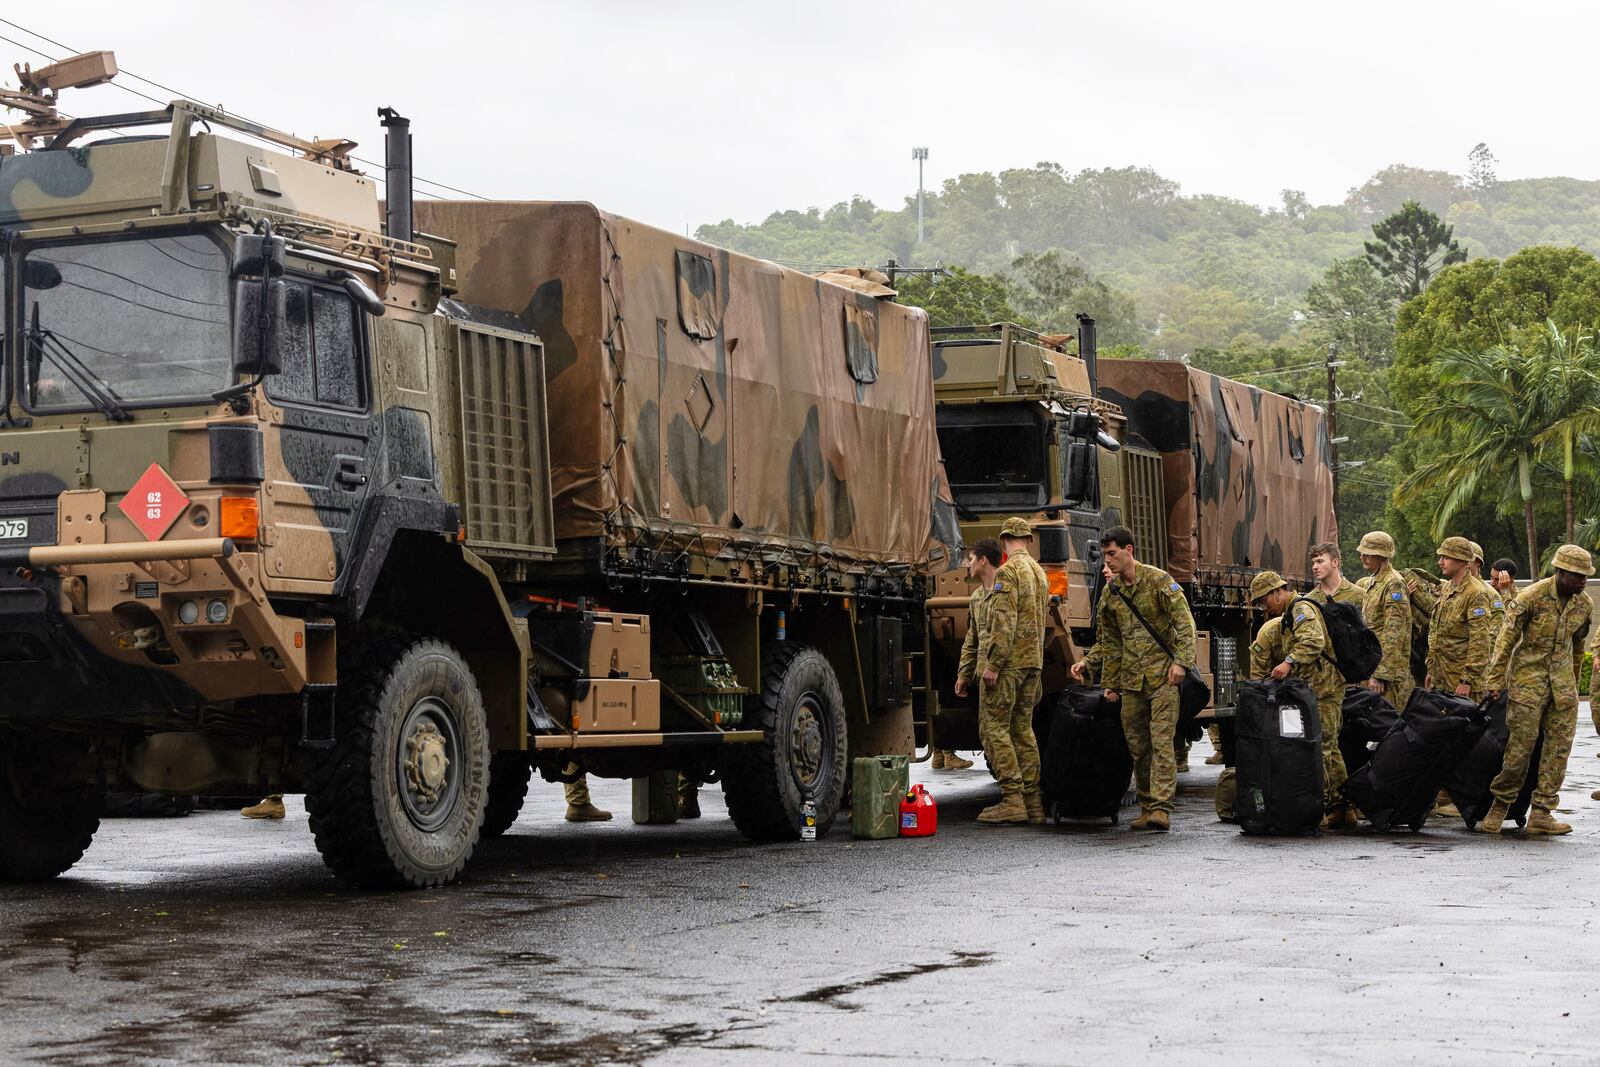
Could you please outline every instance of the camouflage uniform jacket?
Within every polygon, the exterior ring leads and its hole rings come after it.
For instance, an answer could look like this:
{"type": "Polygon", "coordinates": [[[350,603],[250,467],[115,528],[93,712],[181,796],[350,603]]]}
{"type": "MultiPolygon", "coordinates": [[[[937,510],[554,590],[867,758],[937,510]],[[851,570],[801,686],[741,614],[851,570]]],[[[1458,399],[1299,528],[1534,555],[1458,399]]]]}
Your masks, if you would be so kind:
{"type": "Polygon", "coordinates": [[[1266,620],[1257,633],[1250,646],[1249,678],[1253,680],[1263,680],[1267,678],[1274,667],[1281,662],[1286,651],[1282,644],[1282,628],[1283,620],[1281,616],[1275,616],[1266,620]]]}
{"type": "Polygon", "coordinates": [[[1475,694],[1484,691],[1493,641],[1490,597],[1480,582],[1466,576],[1459,585],[1447,581],[1441,590],[1430,619],[1427,669],[1436,689],[1450,691],[1465,683],[1475,694]]]}
{"type": "Polygon", "coordinates": [[[1488,582],[1476,576],[1472,579],[1481,587],[1489,598],[1491,611],[1491,639],[1498,634],[1503,621],[1507,606],[1499,591],[1488,582]]]}
{"type": "Polygon", "coordinates": [[[1339,587],[1331,596],[1319,587],[1314,588],[1307,596],[1320,603],[1327,602],[1337,602],[1348,603],[1359,606],[1362,602],[1363,590],[1357,585],[1342,577],[1339,587]]]}
{"type": "Polygon", "coordinates": [[[958,676],[969,681],[990,670],[1000,671],[1015,666],[1009,661],[1014,652],[1017,611],[1017,599],[1015,587],[1003,582],[997,576],[994,587],[975,589],[969,599],[969,623],[961,654],[958,676]]]}
{"type": "Polygon", "coordinates": [[[1581,651],[1591,623],[1592,600],[1584,591],[1563,599],[1556,591],[1554,578],[1543,579],[1523,590],[1509,605],[1488,670],[1486,688],[1507,691],[1513,703],[1541,707],[1547,695],[1556,694],[1575,704],[1578,696],[1575,664],[1581,662],[1581,651]]]}
{"type": "Polygon", "coordinates": [[[1042,668],[1043,633],[1047,606],[1048,585],[1042,568],[1025,553],[1018,553],[1009,557],[996,573],[996,589],[1015,589],[1016,613],[1013,651],[1004,666],[1017,669],[1042,668]]]}
{"type": "Polygon", "coordinates": [[[1413,631],[1413,621],[1410,603],[1402,577],[1386,561],[1382,568],[1374,574],[1362,602],[1363,620],[1379,639],[1382,657],[1373,677],[1386,683],[1402,682],[1411,679],[1410,665],[1413,631]]]}
{"type": "Polygon", "coordinates": [[[1097,642],[1085,658],[1091,667],[1100,668],[1104,687],[1139,692],[1152,690],[1166,684],[1167,671],[1173,662],[1186,667],[1196,665],[1196,631],[1191,611],[1178,583],[1161,568],[1139,563],[1130,587],[1117,578],[1106,584],[1097,607],[1097,642]],[[1145,621],[1159,632],[1174,656],[1169,658],[1123,599],[1126,594],[1145,621]]]}
{"type": "Polygon", "coordinates": [[[1283,612],[1279,643],[1282,652],[1271,666],[1292,657],[1293,665],[1290,674],[1305,681],[1320,701],[1341,701],[1346,683],[1334,660],[1332,647],[1320,610],[1307,598],[1296,596],[1283,612]]]}

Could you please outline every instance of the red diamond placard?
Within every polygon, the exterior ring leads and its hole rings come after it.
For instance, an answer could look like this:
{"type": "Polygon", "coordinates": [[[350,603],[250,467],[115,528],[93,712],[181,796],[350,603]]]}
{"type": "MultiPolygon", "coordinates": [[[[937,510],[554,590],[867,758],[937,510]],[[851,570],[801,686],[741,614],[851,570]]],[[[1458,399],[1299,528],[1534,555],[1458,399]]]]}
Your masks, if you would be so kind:
{"type": "Polygon", "coordinates": [[[158,540],[163,536],[188,505],[189,499],[158,463],[152,463],[130,489],[118,506],[131,522],[150,540],[158,540]]]}

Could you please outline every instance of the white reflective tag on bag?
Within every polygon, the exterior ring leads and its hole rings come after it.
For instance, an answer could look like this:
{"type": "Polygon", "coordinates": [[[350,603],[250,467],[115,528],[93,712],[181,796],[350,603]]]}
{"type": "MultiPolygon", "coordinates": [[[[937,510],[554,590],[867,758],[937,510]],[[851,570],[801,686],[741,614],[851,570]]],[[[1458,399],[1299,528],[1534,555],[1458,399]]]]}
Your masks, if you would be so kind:
{"type": "Polygon", "coordinates": [[[1295,705],[1280,705],[1280,736],[1287,738],[1305,738],[1305,729],[1302,709],[1295,705]]]}

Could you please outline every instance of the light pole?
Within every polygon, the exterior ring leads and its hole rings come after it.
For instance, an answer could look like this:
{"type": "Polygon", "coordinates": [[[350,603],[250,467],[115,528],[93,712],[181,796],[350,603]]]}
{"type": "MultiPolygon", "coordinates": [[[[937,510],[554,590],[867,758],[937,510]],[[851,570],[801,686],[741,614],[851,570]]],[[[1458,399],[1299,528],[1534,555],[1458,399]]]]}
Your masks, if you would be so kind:
{"type": "Polygon", "coordinates": [[[928,157],[928,147],[913,147],[913,158],[918,164],[918,180],[917,213],[918,233],[917,240],[918,246],[924,242],[924,209],[923,172],[924,164],[928,157]]]}

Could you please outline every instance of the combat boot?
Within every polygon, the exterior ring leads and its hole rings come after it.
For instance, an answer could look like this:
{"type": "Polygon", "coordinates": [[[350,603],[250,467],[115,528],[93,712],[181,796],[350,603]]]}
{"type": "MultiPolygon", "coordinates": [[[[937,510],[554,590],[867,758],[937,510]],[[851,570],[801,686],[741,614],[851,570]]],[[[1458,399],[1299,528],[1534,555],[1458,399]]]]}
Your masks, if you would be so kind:
{"type": "Polygon", "coordinates": [[[1223,755],[1219,751],[1215,751],[1212,755],[1208,756],[1204,761],[1205,765],[1215,766],[1224,764],[1225,760],[1223,755]]]}
{"type": "Polygon", "coordinates": [[[1595,790],[1591,795],[1591,799],[1594,800],[1600,801],[1600,790],[1595,790]]]}
{"type": "Polygon", "coordinates": [[[1436,798],[1435,804],[1431,814],[1439,816],[1455,818],[1462,815],[1446,791],[1441,791],[1436,798]]]}
{"type": "Polygon", "coordinates": [[[1154,810],[1149,813],[1147,823],[1147,829],[1157,832],[1168,832],[1170,828],[1170,816],[1166,811],[1154,810]]]}
{"type": "Polygon", "coordinates": [[[1021,793],[1004,793],[998,803],[982,810],[977,817],[978,822],[993,825],[1022,824],[1028,823],[1028,812],[1021,793]]]}
{"type": "Polygon", "coordinates": [[[932,770],[942,770],[945,766],[945,753],[943,749],[933,748],[929,765],[932,770]]]}
{"type": "Polygon", "coordinates": [[[1141,814],[1130,823],[1130,830],[1138,831],[1148,828],[1151,818],[1152,812],[1145,809],[1141,809],[1141,814]]]}
{"type": "Polygon", "coordinates": [[[1357,809],[1352,805],[1345,807],[1342,811],[1340,820],[1338,824],[1339,828],[1346,829],[1357,829],[1361,815],[1357,809]]]}
{"type": "Polygon", "coordinates": [[[701,817],[701,811],[698,802],[698,792],[681,795],[678,800],[678,818],[683,819],[697,819],[701,817]]]}
{"type": "Polygon", "coordinates": [[[568,804],[564,819],[569,822],[589,822],[608,821],[612,819],[612,813],[598,808],[590,802],[580,804],[568,804]]]}
{"type": "Polygon", "coordinates": [[[1497,799],[1492,804],[1489,810],[1476,828],[1480,832],[1492,834],[1499,834],[1509,811],[1509,805],[1497,799]]]}
{"type": "Polygon", "coordinates": [[[1033,825],[1041,825],[1045,823],[1046,817],[1041,794],[1037,791],[1023,793],[1023,800],[1027,815],[1027,821],[1033,825]]]}
{"type": "Polygon", "coordinates": [[[972,761],[962,758],[953,751],[945,752],[943,765],[945,770],[956,771],[969,769],[974,765],[972,761]]]}
{"type": "Polygon", "coordinates": [[[267,796],[256,804],[242,809],[240,813],[242,817],[249,819],[264,820],[281,820],[285,818],[286,813],[281,794],[267,796]]]}
{"type": "Polygon", "coordinates": [[[1555,819],[1549,810],[1541,807],[1534,807],[1524,828],[1526,833],[1538,835],[1563,835],[1571,832],[1571,826],[1555,819]]]}

